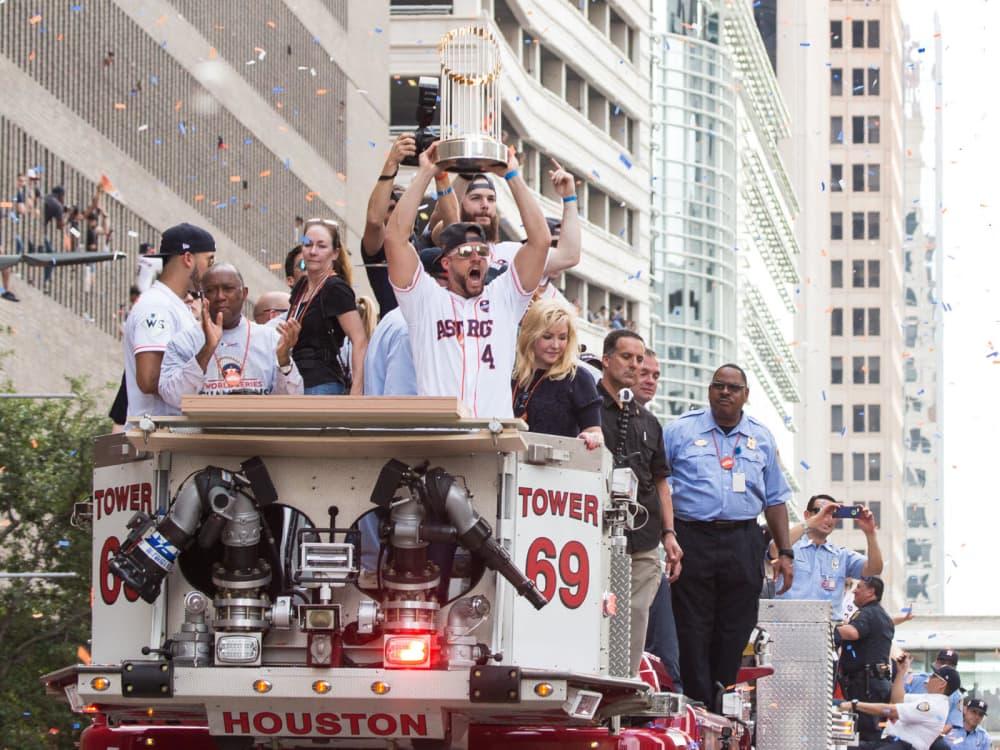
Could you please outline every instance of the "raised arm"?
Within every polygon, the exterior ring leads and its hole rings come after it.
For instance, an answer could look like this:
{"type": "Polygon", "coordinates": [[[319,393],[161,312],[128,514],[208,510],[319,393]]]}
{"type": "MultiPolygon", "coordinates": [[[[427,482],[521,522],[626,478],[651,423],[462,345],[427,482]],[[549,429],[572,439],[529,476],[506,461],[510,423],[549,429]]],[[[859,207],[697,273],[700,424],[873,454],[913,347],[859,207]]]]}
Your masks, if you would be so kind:
{"type": "Polygon", "coordinates": [[[504,167],[495,167],[490,171],[504,176],[510,188],[527,236],[525,244],[515,255],[513,263],[522,288],[527,291],[533,291],[538,285],[544,273],[551,237],[548,227],[541,209],[532,196],[518,169],[519,165],[514,148],[508,146],[508,164],[504,167]]]}
{"type": "Polygon", "coordinates": [[[404,133],[397,137],[388,155],[368,201],[364,233],[362,239],[362,248],[365,256],[374,256],[383,245],[385,236],[385,216],[392,193],[395,178],[402,160],[416,153],[416,146],[413,134],[404,133]]]}
{"type": "Polygon", "coordinates": [[[576,192],[576,181],[572,174],[567,171],[553,158],[552,162],[555,168],[549,172],[555,191],[563,201],[559,238],[555,249],[549,253],[545,267],[545,276],[554,277],[580,263],[582,245],[581,230],[576,192]]]}
{"type": "Polygon", "coordinates": [[[419,167],[410,184],[397,204],[386,226],[385,248],[389,277],[392,284],[398,288],[407,288],[412,282],[419,266],[419,257],[410,240],[413,225],[427,186],[436,173],[437,145],[435,142],[419,156],[419,167]]]}

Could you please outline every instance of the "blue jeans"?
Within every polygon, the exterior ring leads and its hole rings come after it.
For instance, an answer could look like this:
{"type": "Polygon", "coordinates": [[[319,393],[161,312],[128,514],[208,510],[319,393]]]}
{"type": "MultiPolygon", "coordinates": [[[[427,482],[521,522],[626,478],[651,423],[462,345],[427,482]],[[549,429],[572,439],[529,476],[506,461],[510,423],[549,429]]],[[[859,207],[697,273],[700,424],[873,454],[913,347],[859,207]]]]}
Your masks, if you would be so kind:
{"type": "Polygon", "coordinates": [[[645,650],[660,658],[674,683],[676,693],[683,692],[679,666],[679,650],[677,632],[673,612],[669,580],[663,576],[651,607],[647,630],[645,650]]]}
{"type": "Polygon", "coordinates": [[[345,386],[341,383],[333,381],[303,388],[305,395],[344,395],[346,392],[345,386]]]}

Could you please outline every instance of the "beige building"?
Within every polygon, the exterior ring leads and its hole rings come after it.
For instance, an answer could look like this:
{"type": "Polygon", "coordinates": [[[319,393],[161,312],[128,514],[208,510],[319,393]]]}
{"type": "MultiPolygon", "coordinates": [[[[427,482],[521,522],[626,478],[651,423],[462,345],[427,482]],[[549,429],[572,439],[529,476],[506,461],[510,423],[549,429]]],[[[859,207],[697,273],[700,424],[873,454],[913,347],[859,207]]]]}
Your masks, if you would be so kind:
{"type": "MultiPolygon", "coordinates": [[[[795,468],[805,499],[815,493],[829,493],[844,502],[869,504],[878,519],[888,587],[887,608],[897,612],[907,597],[906,530],[903,503],[903,308],[903,138],[902,27],[897,0],[861,4],[839,0],[806,3],[784,0],[778,3],[777,74],[790,109],[793,134],[784,152],[803,208],[795,229],[803,250],[799,267],[801,278],[795,352],[802,370],[802,403],[796,408],[796,454],[804,463],[795,468]]],[[[835,534],[839,544],[864,550],[864,535],[847,526],[835,534]]]]}

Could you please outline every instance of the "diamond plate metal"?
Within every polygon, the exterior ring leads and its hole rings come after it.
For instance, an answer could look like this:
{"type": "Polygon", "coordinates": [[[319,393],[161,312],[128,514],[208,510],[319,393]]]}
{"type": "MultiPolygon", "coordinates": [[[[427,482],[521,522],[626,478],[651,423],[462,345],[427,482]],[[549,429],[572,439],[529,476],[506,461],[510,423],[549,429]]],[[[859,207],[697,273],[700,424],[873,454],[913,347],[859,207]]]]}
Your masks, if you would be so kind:
{"type": "Polygon", "coordinates": [[[616,614],[609,619],[608,667],[610,675],[618,677],[630,677],[630,610],[629,603],[631,599],[631,558],[625,551],[624,546],[613,546],[611,552],[609,564],[610,570],[609,590],[615,594],[617,603],[616,614]]]}
{"type": "Polygon", "coordinates": [[[773,640],[771,647],[771,665],[775,671],[773,676],[760,680],[757,684],[757,750],[786,750],[790,748],[805,750],[832,750],[832,697],[834,656],[829,602],[783,600],[765,600],[760,603],[759,626],[767,631],[773,640]]]}

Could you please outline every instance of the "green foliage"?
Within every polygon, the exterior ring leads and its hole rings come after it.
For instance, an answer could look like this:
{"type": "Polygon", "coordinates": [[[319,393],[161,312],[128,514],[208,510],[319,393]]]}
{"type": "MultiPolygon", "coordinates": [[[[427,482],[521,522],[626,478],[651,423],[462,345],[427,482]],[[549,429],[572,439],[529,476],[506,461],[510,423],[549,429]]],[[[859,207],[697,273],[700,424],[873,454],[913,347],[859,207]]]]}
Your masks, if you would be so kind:
{"type": "Polygon", "coordinates": [[[91,537],[89,527],[75,528],[70,524],[74,502],[87,500],[91,493],[93,437],[109,431],[110,423],[95,412],[93,397],[77,382],[72,383],[76,399],[50,400],[0,399],[0,571],[12,572],[57,571],[76,572],[77,578],[0,580],[0,748],[27,750],[38,748],[72,748],[86,720],[71,713],[67,706],[45,695],[39,679],[45,673],[78,662],[77,647],[89,644],[91,537]]]}

